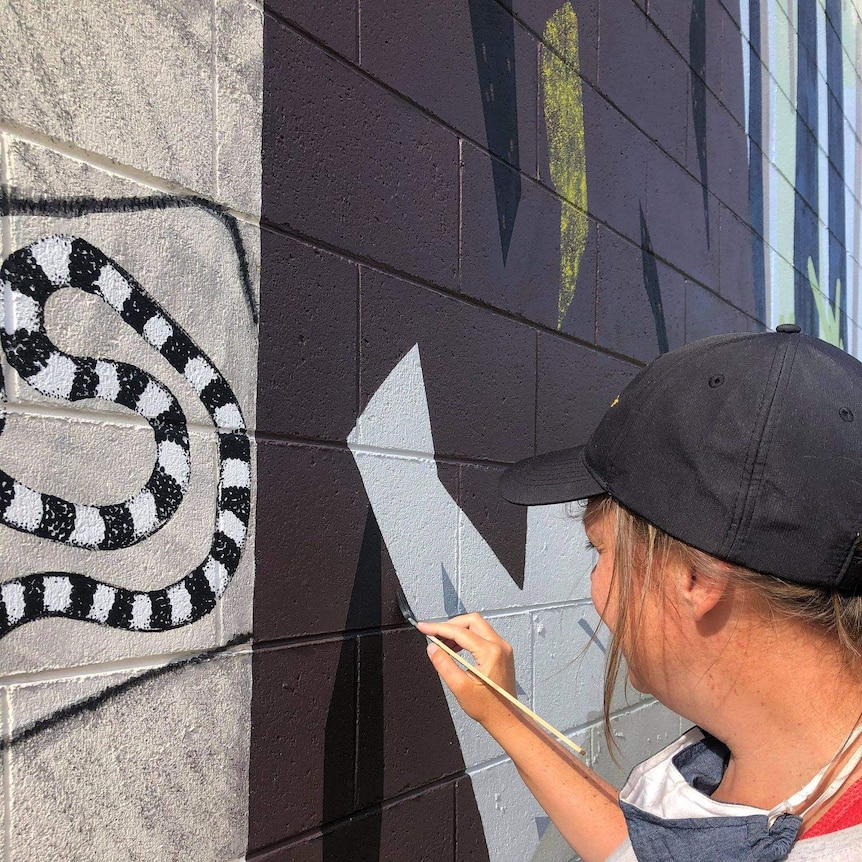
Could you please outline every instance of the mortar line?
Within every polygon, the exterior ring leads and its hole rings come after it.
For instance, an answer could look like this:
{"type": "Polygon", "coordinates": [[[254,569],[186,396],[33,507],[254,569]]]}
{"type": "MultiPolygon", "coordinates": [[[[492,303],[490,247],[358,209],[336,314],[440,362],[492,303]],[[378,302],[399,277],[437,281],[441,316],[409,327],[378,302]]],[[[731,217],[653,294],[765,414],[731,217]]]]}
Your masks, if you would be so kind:
{"type": "MultiPolygon", "coordinates": [[[[198,197],[217,203],[206,190],[193,189],[178,182],[161,178],[144,169],[132,167],[109,157],[43,133],[24,125],[8,121],[0,121],[0,131],[11,135],[20,140],[49,150],[65,157],[134,183],[139,186],[165,194],[181,197],[198,197]]],[[[260,227],[260,215],[233,208],[226,204],[219,204],[224,210],[240,221],[260,227]]]]}
{"type": "Polygon", "coordinates": [[[362,59],[361,28],[362,24],[361,9],[362,9],[361,4],[362,0],[357,0],[356,19],[356,47],[357,65],[361,65],[362,59]]]}
{"type": "MultiPolygon", "coordinates": [[[[159,668],[178,660],[188,659],[218,647],[219,641],[215,648],[211,645],[159,654],[140,656],[131,656],[111,661],[88,663],[65,668],[57,668],[8,674],[0,677],[0,687],[6,686],[65,681],[85,677],[95,677],[120,673],[142,671],[159,668]]],[[[222,650],[218,655],[234,655],[251,654],[250,642],[245,642],[222,650]]]]}
{"type": "Polygon", "coordinates": [[[542,88],[542,42],[537,39],[536,46],[536,102],[535,125],[535,141],[536,145],[535,156],[534,174],[537,180],[541,179],[539,167],[540,162],[539,155],[539,145],[540,136],[541,116],[544,112],[544,104],[542,88]]]}
{"type": "MultiPolygon", "coordinates": [[[[471,777],[476,774],[512,761],[508,755],[502,754],[465,769],[466,774],[471,777]]],[[[585,733],[589,734],[592,730],[601,728],[602,723],[600,718],[568,729],[561,729],[562,734],[570,738],[585,733]]],[[[638,712],[647,708],[658,701],[646,701],[631,705],[613,713],[611,717],[615,718],[629,715],[638,712]]],[[[581,762],[587,762],[583,758],[581,762]]]]}
{"type": "Polygon", "coordinates": [[[536,701],[535,697],[536,683],[535,674],[536,656],[535,633],[536,627],[536,615],[534,611],[531,611],[529,616],[530,624],[530,650],[531,668],[530,691],[530,707],[535,710],[536,701]]]}
{"type": "Polygon", "coordinates": [[[2,738],[3,742],[2,761],[3,766],[4,824],[5,841],[4,854],[4,862],[12,862],[12,808],[11,799],[12,795],[11,756],[11,705],[8,688],[2,688],[2,738]]]}
{"type": "MultiPolygon", "coordinates": [[[[11,173],[8,150],[9,144],[6,134],[0,134],[0,183],[3,188],[9,188],[11,181],[11,173]]],[[[2,256],[4,260],[13,250],[12,219],[11,215],[0,217],[0,246],[2,246],[2,256]]],[[[0,372],[3,376],[6,392],[6,401],[17,399],[18,394],[17,378],[9,374],[9,368],[4,352],[0,351],[0,372]]]]}
{"type": "Polygon", "coordinates": [[[344,826],[359,822],[401,803],[421,796],[428,792],[453,784],[465,774],[461,771],[457,771],[414,788],[394,795],[363,809],[335,819],[327,823],[310,828],[285,838],[279,839],[247,853],[247,862],[256,862],[274,851],[289,849],[331,833],[344,826]]]}
{"type": "MultiPolygon", "coordinates": [[[[254,643],[254,652],[279,650],[279,649],[335,643],[365,634],[413,631],[407,623],[393,623],[346,630],[263,639],[256,637],[254,643]]],[[[510,616],[529,613],[534,610],[548,610],[591,606],[587,599],[574,600],[544,604],[529,605],[498,609],[489,609],[481,611],[485,617],[492,620],[502,616],[510,616]]],[[[426,617],[429,622],[445,622],[447,617],[426,617]]]]}
{"type": "Polygon", "coordinates": [[[356,421],[358,422],[361,410],[361,398],[362,388],[361,384],[362,358],[362,349],[361,345],[362,331],[362,265],[356,265],[356,310],[355,335],[356,339],[355,352],[355,409],[356,421]]]}
{"type": "MultiPolygon", "coordinates": [[[[370,72],[349,59],[343,56],[296,23],[280,15],[274,9],[266,8],[267,14],[282,26],[314,45],[330,58],[350,69],[407,105],[415,109],[426,118],[457,137],[462,137],[486,155],[501,161],[508,167],[518,172],[522,178],[538,183],[536,177],[505,160],[490,153],[486,145],[458,130],[447,121],[385,81],[374,77],[370,72]]],[[[657,148],[694,179],[699,181],[692,171],[664,149],[659,141],[653,138],[632,120],[607,96],[600,90],[596,84],[585,79],[555,47],[542,42],[546,49],[552,53],[568,67],[574,69],[575,73],[621,116],[643,135],[655,144],[657,148]]],[[[541,185],[544,190],[578,209],[577,204],[567,199],[551,186],[541,185]]],[[[516,19],[519,25],[541,42],[543,37],[525,25],[520,19],[516,19]]],[[[665,35],[656,28],[664,40],[668,41],[665,35]]],[[[503,5],[501,0],[494,0],[499,5],[503,5]]],[[[511,15],[511,9],[506,12],[511,15]]],[[[650,20],[650,26],[655,26],[650,20]]]]}
{"type": "Polygon", "coordinates": [[[538,413],[539,379],[539,332],[535,331],[534,358],[534,396],[533,427],[533,453],[535,456],[538,452],[537,448],[538,444],[538,413]]]}
{"type": "MultiPolygon", "coordinates": [[[[50,419],[68,421],[78,421],[90,424],[109,425],[145,430],[152,428],[147,421],[136,414],[130,416],[111,410],[77,409],[64,407],[39,401],[18,400],[7,404],[6,409],[7,416],[12,415],[28,417],[33,416],[50,419]]],[[[189,430],[207,436],[222,429],[211,424],[194,421],[187,421],[186,426],[189,430]]],[[[254,436],[253,429],[246,429],[246,434],[254,436]]]]}
{"type": "Polygon", "coordinates": [[[462,287],[462,267],[463,245],[463,197],[464,177],[463,138],[459,137],[458,142],[458,196],[457,219],[457,251],[456,274],[458,290],[461,291],[462,287]]]}
{"type": "MultiPolygon", "coordinates": [[[[3,188],[9,188],[12,181],[8,150],[9,143],[5,134],[0,134],[0,182],[3,188]]],[[[12,218],[11,214],[7,216],[2,216],[2,255],[4,259],[13,251],[12,228],[12,218]]]]}
{"type": "Polygon", "coordinates": [[[461,504],[461,493],[462,465],[458,464],[457,468],[456,491],[457,496],[456,501],[457,512],[456,515],[456,544],[455,548],[456,556],[456,572],[455,577],[456,603],[456,610],[464,605],[461,598],[463,592],[462,565],[463,519],[466,517],[461,504]]]}
{"type": "MultiPolygon", "coordinates": [[[[425,117],[455,135],[462,137],[485,154],[502,162],[519,173],[525,179],[537,182],[536,178],[490,153],[486,146],[459,131],[449,123],[386,82],[378,79],[349,59],[344,57],[297,24],[280,15],[268,6],[264,11],[282,26],[298,35],[315,46],[332,59],[351,69],[401,101],[417,110],[425,117]]],[[[591,82],[582,75],[578,69],[573,69],[581,78],[600,97],[685,173],[696,182],[701,182],[690,168],[664,149],[660,141],[654,138],[632,120],[600,89],[597,82],[591,82]]],[[[545,49],[551,52],[570,68],[574,68],[564,56],[553,46],[542,41],[542,36],[523,22],[520,18],[513,16],[519,25],[544,45],[545,49]]],[[[638,11],[649,19],[649,23],[676,54],[687,64],[689,62],[641,8],[637,6],[638,11]]],[[[553,188],[540,183],[544,190],[577,209],[575,202],[568,200],[553,188]]],[[[706,83],[707,88],[722,106],[728,108],[721,99],[706,83]]],[[[511,10],[504,5],[503,0],[493,0],[511,15],[511,10]]],[[[725,203],[728,209],[744,221],[744,214],[739,214],[725,203]]],[[[742,128],[742,124],[731,114],[735,123],[742,128]]]]}
{"type": "Polygon", "coordinates": [[[218,0],[211,0],[211,55],[210,59],[211,93],[213,120],[211,161],[212,179],[215,200],[219,201],[220,195],[219,164],[219,98],[218,55],[219,46],[218,31],[218,0]]]}
{"type": "MultiPolygon", "coordinates": [[[[460,301],[473,308],[477,308],[499,317],[564,340],[581,345],[595,352],[615,358],[639,368],[644,367],[647,363],[621,353],[599,346],[592,342],[529,319],[525,319],[467,294],[462,294],[451,288],[399,269],[355,252],[346,250],[326,241],[315,238],[296,230],[285,228],[266,221],[260,229],[297,240],[314,249],[331,253],[380,273],[393,276],[412,285],[426,288],[442,296],[460,301]]],[[[725,304],[732,305],[714,290],[678,268],[675,264],[657,255],[656,259],[691,282],[697,284],[725,304]]],[[[638,248],[637,244],[609,226],[604,226],[638,248]]]]}

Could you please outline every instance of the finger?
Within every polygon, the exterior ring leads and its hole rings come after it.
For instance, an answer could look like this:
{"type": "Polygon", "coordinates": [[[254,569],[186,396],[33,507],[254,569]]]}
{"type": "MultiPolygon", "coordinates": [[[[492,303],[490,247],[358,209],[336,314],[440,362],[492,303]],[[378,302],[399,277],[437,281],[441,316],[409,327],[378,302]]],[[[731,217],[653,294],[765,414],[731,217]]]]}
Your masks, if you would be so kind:
{"type": "Polygon", "coordinates": [[[446,622],[448,623],[419,623],[419,630],[424,633],[437,636],[453,642],[457,645],[457,649],[466,649],[472,653],[481,652],[483,648],[488,646],[488,641],[471,631],[458,625],[446,622]]]}
{"type": "Polygon", "coordinates": [[[456,695],[461,693],[465,686],[477,684],[477,680],[434,643],[429,643],[427,647],[427,653],[435,669],[447,685],[456,695]]]}
{"type": "Polygon", "coordinates": [[[448,622],[453,624],[462,625],[466,628],[489,640],[501,639],[499,635],[496,631],[486,619],[476,612],[457,616],[449,619],[448,622]]]}

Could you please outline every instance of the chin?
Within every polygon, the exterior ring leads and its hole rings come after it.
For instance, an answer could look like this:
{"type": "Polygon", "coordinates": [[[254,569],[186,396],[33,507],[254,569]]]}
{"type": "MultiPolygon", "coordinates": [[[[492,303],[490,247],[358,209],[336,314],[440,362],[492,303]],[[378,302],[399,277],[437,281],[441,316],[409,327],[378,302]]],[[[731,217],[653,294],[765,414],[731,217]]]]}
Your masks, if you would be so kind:
{"type": "Polygon", "coordinates": [[[629,685],[642,694],[651,695],[652,693],[649,689],[649,687],[644,680],[639,677],[635,672],[628,668],[627,673],[627,680],[629,685]]]}

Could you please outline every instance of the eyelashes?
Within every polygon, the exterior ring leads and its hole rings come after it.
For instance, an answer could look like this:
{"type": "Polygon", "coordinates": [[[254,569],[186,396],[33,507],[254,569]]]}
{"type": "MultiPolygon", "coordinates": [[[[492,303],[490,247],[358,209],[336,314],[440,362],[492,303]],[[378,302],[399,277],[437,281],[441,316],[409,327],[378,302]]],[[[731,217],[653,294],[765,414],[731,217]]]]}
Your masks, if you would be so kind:
{"type": "Polygon", "coordinates": [[[595,551],[596,549],[593,543],[588,540],[584,546],[586,550],[595,551]]]}

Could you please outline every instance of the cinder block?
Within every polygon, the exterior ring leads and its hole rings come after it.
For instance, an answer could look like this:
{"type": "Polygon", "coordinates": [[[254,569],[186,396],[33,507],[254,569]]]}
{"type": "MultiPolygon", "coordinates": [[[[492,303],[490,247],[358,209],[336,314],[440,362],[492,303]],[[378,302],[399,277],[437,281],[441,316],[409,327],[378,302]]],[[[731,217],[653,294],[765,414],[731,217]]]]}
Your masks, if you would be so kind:
{"type": "MultiPolygon", "coordinates": [[[[539,849],[547,830],[547,816],[529,791],[509,759],[496,765],[474,771],[470,776],[478,808],[484,825],[488,851],[491,859],[506,859],[531,860],[539,849]]],[[[588,734],[579,734],[572,737],[576,744],[589,748],[588,734]]],[[[558,860],[552,856],[555,862],[568,862],[568,860],[558,860]]]]}
{"type": "Polygon", "coordinates": [[[55,0],[26,0],[5,16],[4,45],[0,67],[3,79],[10,83],[0,96],[0,115],[3,119],[210,195],[215,192],[212,151],[216,137],[211,75],[211,9],[205,4],[174,4],[165,0],[140,5],[131,15],[124,0],[90,0],[72,5],[55,0]]]}
{"type": "MultiPolygon", "coordinates": [[[[357,60],[358,35],[358,0],[333,0],[323,5],[312,0],[267,0],[267,7],[278,16],[300,28],[347,59],[354,62],[357,60]]],[[[267,20],[266,28],[279,26],[274,20],[267,20]]],[[[279,66],[272,65],[273,74],[277,76],[279,72],[279,66]]]]}
{"type": "Polygon", "coordinates": [[[216,199],[244,212],[254,215],[260,215],[260,152],[263,96],[263,37],[264,17],[261,9],[251,4],[234,0],[218,0],[216,11],[217,40],[217,63],[216,67],[218,134],[217,158],[216,199]]]}
{"type": "Polygon", "coordinates": [[[356,809],[362,809],[397,795],[449,776],[455,776],[463,770],[464,762],[442,689],[443,685],[426,654],[426,638],[411,628],[407,630],[370,634],[358,638],[358,670],[357,763],[356,809]]]}
{"type": "Polygon", "coordinates": [[[756,312],[753,279],[753,231],[726,208],[721,205],[719,226],[720,234],[720,291],[723,298],[753,318],[756,312]]]}
{"type": "Polygon", "coordinates": [[[637,366],[580,346],[546,333],[539,333],[538,363],[539,361],[536,427],[537,434],[536,451],[540,453],[584,444],[613,400],[638,370],[637,366]]]}
{"type": "Polygon", "coordinates": [[[523,588],[527,523],[527,512],[524,507],[514,506],[503,499],[499,491],[499,480],[503,470],[499,468],[465,464],[461,466],[459,505],[464,514],[478,530],[517,585],[523,588]]]}
{"type": "Polygon", "coordinates": [[[493,153],[529,176],[536,174],[536,102],[537,82],[536,43],[533,36],[494,0],[445,0],[432,4],[364,0],[361,15],[361,65],[374,76],[493,153]]]}
{"type": "Polygon", "coordinates": [[[684,343],[685,307],[685,282],[681,275],[657,260],[647,251],[600,225],[598,235],[597,344],[643,362],[651,361],[664,349],[671,349],[684,343]]]}
{"type": "MultiPolygon", "coordinates": [[[[463,293],[506,311],[555,329],[558,324],[562,270],[561,220],[565,208],[571,217],[574,209],[549,192],[522,177],[499,161],[494,160],[466,143],[463,149],[463,194],[460,286],[463,293]]],[[[577,287],[565,318],[565,331],[592,341],[594,322],[594,270],[589,265],[594,262],[585,245],[582,249],[566,248],[569,256],[578,255],[577,287]]]]}
{"type": "Polygon", "coordinates": [[[727,332],[745,332],[756,331],[757,323],[734,307],[728,304],[716,295],[695,284],[687,283],[686,288],[686,343],[715,334],[727,332]]]}
{"type": "Polygon", "coordinates": [[[639,206],[646,200],[647,164],[653,145],[630,121],[591,87],[583,86],[584,115],[587,119],[585,134],[589,214],[596,220],[605,223],[634,241],[640,242],[639,206]]]}
{"type": "Polygon", "coordinates": [[[277,638],[365,628],[402,622],[394,601],[394,573],[350,452],[342,449],[325,449],[258,441],[258,507],[256,545],[255,634],[258,643],[277,638]]]}
{"type": "Polygon", "coordinates": [[[454,784],[448,782],[442,786],[374,810],[333,830],[302,843],[261,853],[248,854],[248,862],[328,862],[332,860],[349,860],[357,862],[449,862],[453,859],[455,819],[454,810],[454,784]]]}
{"type": "Polygon", "coordinates": [[[677,160],[684,161],[687,119],[690,111],[689,84],[690,70],[684,61],[635,5],[624,0],[615,0],[602,8],[602,21],[598,87],[632,122],[677,160]]]}
{"type": "MultiPolygon", "coordinates": [[[[720,0],[694,0],[690,2],[673,4],[672,0],[651,0],[647,13],[655,25],[666,37],[683,58],[699,73],[703,71],[703,80],[716,95],[721,93],[721,59],[723,19],[728,16],[720,0]],[[697,54],[698,38],[702,38],[705,46],[705,52],[702,58],[697,54]]],[[[730,6],[736,5],[731,1],[730,6]]]]}
{"type": "Polygon", "coordinates": [[[418,343],[436,454],[505,461],[513,461],[531,451],[535,397],[535,332],[525,325],[380,272],[363,268],[361,287],[361,403],[363,407],[400,360],[418,343]]]}
{"type": "Polygon", "coordinates": [[[615,763],[607,746],[601,725],[592,729],[593,768],[603,778],[618,788],[622,786],[631,770],[636,765],[661,750],[680,735],[680,718],[655,700],[643,707],[612,717],[611,722],[612,734],[620,749],[615,763]]]}
{"type": "Polygon", "coordinates": [[[342,818],[354,810],[355,694],[355,638],[327,642],[258,650],[253,653],[253,691],[251,715],[251,748],[249,774],[249,851],[254,851],[308,829],[342,818]]]}
{"type": "MultiPolygon", "coordinates": [[[[748,181],[748,140],[745,129],[711,93],[706,93],[707,155],[708,189],[721,201],[741,218],[748,218],[749,212],[748,181]]],[[[697,159],[696,144],[693,131],[689,128],[688,168],[696,176],[701,177],[697,159]]]]}
{"type": "Polygon", "coordinates": [[[743,54],[749,63],[759,63],[759,58],[757,54],[752,55],[750,42],[742,38],[738,16],[740,7],[735,3],[730,3],[728,8],[720,4],[718,14],[722,17],[720,58],[721,76],[721,101],[739,123],[746,125],[746,86],[743,73],[743,54]]]}
{"type": "Polygon", "coordinates": [[[454,856],[455,862],[490,862],[483,826],[479,813],[471,781],[468,775],[456,782],[455,793],[455,851],[454,856]]]}
{"type": "Polygon", "coordinates": [[[94,677],[73,678],[13,687],[10,692],[14,729],[23,730],[32,714],[51,702],[55,710],[43,724],[14,744],[9,755],[13,818],[9,851],[15,859],[75,859],[192,858],[213,862],[241,855],[245,851],[248,795],[249,707],[251,692],[251,665],[247,654],[219,657],[177,669],[153,669],[140,683],[128,685],[129,674],[107,674],[99,677],[102,687],[99,699],[82,706],[81,695],[90,696],[94,677]]]}
{"type": "MultiPolygon", "coordinates": [[[[214,433],[191,432],[189,485],[182,501],[160,529],[135,544],[103,552],[68,545],[0,525],[0,554],[5,580],[40,572],[82,573],[102,583],[138,590],[157,590],[179,581],[206,559],[212,543],[216,513],[215,497],[218,479],[218,444],[214,433]]],[[[150,427],[118,424],[109,413],[74,420],[15,411],[10,412],[0,442],[4,465],[12,476],[30,488],[79,505],[106,505],[131,499],[146,485],[157,459],[150,427]]],[[[2,639],[0,674],[72,667],[141,656],[208,649],[221,643],[219,619],[223,612],[245,623],[249,631],[250,598],[247,589],[237,589],[240,580],[247,585],[253,577],[253,551],[247,544],[235,580],[229,584],[218,606],[195,623],[164,632],[125,631],[88,622],[56,619],[38,619],[21,626],[2,639]]]]}
{"type": "Polygon", "coordinates": [[[605,657],[609,642],[608,630],[600,626],[599,617],[590,604],[581,606],[544,609],[533,613],[535,710],[550,723],[564,731],[579,727],[601,719],[605,657]]]}
{"type": "Polygon", "coordinates": [[[712,289],[716,289],[718,281],[718,201],[712,194],[705,194],[701,182],[656,148],[651,148],[648,162],[648,195],[645,210],[654,249],[657,256],[668,261],[691,278],[712,289]],[[687,218],[681,218],[680,213],[687,213],[687,218]]]}
{"type": "Polygon", "coordinates": [[[267,76],[264,95],[263,144],[263,220],[445,286],[454,286],[457,266],[458,202],[458,146],[456,136],[399,98],[282,25],[265,28],[265,66],[279,71],[267,76]]]}
{"type": "Polygon", "coordinates": [[[343,442],[355,423],[358,389],[357,373],[358,267],[344,259],[266,229],[261,236],[263,268],[261,273],[262,293],[258,379],[259,394],[257,427],[259,431],[343,442]]]}

